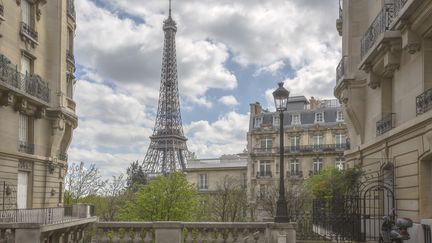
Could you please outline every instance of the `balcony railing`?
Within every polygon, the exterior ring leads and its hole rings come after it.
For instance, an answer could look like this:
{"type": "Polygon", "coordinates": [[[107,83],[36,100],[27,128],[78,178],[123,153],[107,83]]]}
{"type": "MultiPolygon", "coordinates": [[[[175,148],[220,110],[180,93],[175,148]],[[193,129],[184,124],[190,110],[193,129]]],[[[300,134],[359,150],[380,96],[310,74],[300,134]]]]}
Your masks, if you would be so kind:
{"type": "Polygon", "coordinates": [[[307,145],[291,146],[285,147],[285,153],[297,153],[318,152],[324,152],[343,151],[349,149],[349,144],[347,143],[343,143],[339,144],[329,144],[311,145],[307,145]]]}
{"type": "Polygon", "coordinates": [[[303,177],[303,171],[295,170],[291,171],[287,171],[287,177],[290,177],[299,178],[303,177]]]}
{"type": "Polygon", "coordinates": [[[383,115],[382,119],[377,122],[376,125],[376,132],[377,136],[381,135],[387,132],[395,127],[395,113],[391,113],[383,115]]]}
{"type": "Polygon", "coordinates": [[[254,148],[254,153],[261,154],[275,153],[279,151],[279,149],[277,148],[254,148]]]}
{"type": "Polygon", "coordinates": [[[395,13],[395,5],[392,3],[388,4],[385,4],[383,8],[375,19],[370,26],[364,35],[361,41],[361,57],[363,58],[374,45],[381,34],[389,30],[390,24],[392,23],[395,13]]]}
{"type": "Polygon", "coordinates": [[[21,22],[21,34],[22,34],[30,38],[34,41],[37,42],[38,40],[38,34],[31,26],[24,22],[21,22]]]}
{"type": "Polygon", "coordinates": [[[67,49],[66,56],[67,61],[68,61],[74,65],[75,65],[75,60],[73,52],[74,51],[68,50],[67,49]]]}
{"type": "Polygon", "coordinates": [[[416,97],[416,111],[417,116],[422,114],[432,109],[432,89],[429,89],[420,95],[416,97]]]}
{"type": "Polygon", "coordinates": [[[343,76],[344,76],[345,72],[345,64],[346,56],[344,56],[340,61],[340,62],[337,67],[336,70],[336,84],[338,84],[343,76]]]}
{"type": "Polygon", "coordinates": [[[18,150],[19,152],[23,152],[29,154],[34,154],[34,144],[30,144],[27,142],[23,141],[19,141],[18,144],[18,150]]]}
{"type": "Polygon", "coordinates": [[[23,91],[28,94],[44,101],[48,103],[49,101],[49,95],[50,91],[46,82],[39,76],[35,74],[22,74],[18,71],[16,66],[14,67],[12,66],[10,61],[4,56],[0,54],[0,83],[2,83],[17,89],[23,91]]]}
{"type": "Polygon", "coordinates": [[[399,15],[400,10],[405,6],[408,1],[409,0],[393,0],[394,2],[395,14],[395,18],[398,14],[399,15]]]}
{"type": "Polygon", "coordinates": [[[75,20],[76,18],[76,13],[75,9],[74,0],[67,0],[67,12],[68,16],[75,20]]]}
{"type": "Polygon", "coordinates": [[[271,171],[258,171],[256,177],[259,178],[271,178],[272,176],[272,175],[271,171]]]}
{"type": "Polygon", "coordinates": [[[60,153],[58,156],[59,159],[63,161],[67,161],[68,159],[68,154],[66,153],[60,153]]]}

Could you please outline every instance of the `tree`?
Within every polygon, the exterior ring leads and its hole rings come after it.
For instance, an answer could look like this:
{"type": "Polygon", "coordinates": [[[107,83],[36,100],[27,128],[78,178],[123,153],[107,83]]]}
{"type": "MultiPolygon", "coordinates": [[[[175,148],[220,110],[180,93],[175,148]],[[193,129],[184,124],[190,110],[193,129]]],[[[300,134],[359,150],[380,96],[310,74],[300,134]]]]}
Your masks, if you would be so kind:
{"type": "Polygon", "coordinates": [[[203,202],[201,212],[202,217],[198,220],[206,220],[224,222],[237,222],[246,220],[247,210],[247,200],[246,187],[239,179],[227,176],[225,176],[222,182],[217,185],[217,191],[202,197],[203,202]]]}
{"type": "Polygon", "coordinates": [[[120,220],[137,221],[143,220],[150,221],[189,221],[193,219],[198,205],[198,196],[194,185],[189,183],[183,174],[179,172],[175,173],[172,173],[166,176],[162,176],[158,177],[139,189],[135,196],[134,201],[128,203],[125,208],[120,211],[119,218],[120,220]]]}
{"type": "Polygon", "coordinates": [[[100,191],[107,182],[106,180],[103,180],[98,169],[96,168],[95,164],[91,164],[88,168],[85,167],[83,161],[79,164],[72,163],[69,167],[67,174],[65,178],[65,186],[66,190],[65,194],[65,198],[72,203],[76,203],[81,198],[89,195],[96,194],[100,191]]]}
{"type": "Polygon", "coordinates": [[[131,163],[129,167],[127,169],[127,176],[126,183],[128,188],[133,190],[133,192],[137,190],[139,185],[145,185],[147,182],[147,178],[145,173],[144,172],[142,165],[140,165],[138,161],[136,161],[131,163]]]}
{"type": "Polygon", "coordinates": [[[308,180],[312,193],[315,198],[324,198],[329,199],[335,196],[340,196],[355,193],[357,183],[360,178],[363,174],[360,168],[355,167],[344,170],[340,170],[336,168],[327,168],[321,171],[319,175],[315,175],[308,180]]]}

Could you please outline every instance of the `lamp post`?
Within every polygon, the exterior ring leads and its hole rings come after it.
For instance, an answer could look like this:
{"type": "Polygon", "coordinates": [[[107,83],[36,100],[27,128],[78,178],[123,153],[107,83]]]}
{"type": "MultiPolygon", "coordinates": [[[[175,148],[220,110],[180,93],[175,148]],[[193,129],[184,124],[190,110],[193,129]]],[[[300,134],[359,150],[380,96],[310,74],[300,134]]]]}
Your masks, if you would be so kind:
{"type": "Polygon", "coordinates": [[[279,193],[279,197],[277,201],[276,213],[275,222],[278,223],[285,223],[289,222],[288,212],[287,207],[287,203],[285,197],[284,174],[284,149],[283,126],[283,121],[284,113],[287,109],[288,99],[289,95],[289,91],[283,87],[283,82],[278,83],[279,87],[273,92],[273,95],[275,103],[276,110],[279,111],[279,115],[280,119],[279,123],[280,127],[280,167],[279,165],[280,170],[279,172],[280,178],[279,193]]]}

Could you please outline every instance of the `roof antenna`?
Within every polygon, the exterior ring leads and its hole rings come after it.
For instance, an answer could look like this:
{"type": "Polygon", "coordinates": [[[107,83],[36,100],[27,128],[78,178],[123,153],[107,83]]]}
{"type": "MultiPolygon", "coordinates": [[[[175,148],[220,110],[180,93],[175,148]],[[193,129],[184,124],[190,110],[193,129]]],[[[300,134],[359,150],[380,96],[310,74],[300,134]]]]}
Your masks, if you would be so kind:
{"type": "Polygon", "coordinates": [[[169,17],[171,17],[171,0],[169,0],[169,17]]]}

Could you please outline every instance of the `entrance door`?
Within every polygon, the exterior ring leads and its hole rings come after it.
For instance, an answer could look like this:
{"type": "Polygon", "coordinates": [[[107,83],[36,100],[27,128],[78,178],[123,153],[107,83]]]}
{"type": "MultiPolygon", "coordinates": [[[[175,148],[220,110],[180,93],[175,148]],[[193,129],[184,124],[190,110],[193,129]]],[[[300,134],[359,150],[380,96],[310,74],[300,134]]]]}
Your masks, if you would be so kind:
{"type": "Polygon", "coordinates": [[[28,172],[24,172],[20,171],[18,173],[18,177],[17,196],[17,205],[18,209],[23,209],[27,208],[27,204],[28,184],[28,172]]]}

